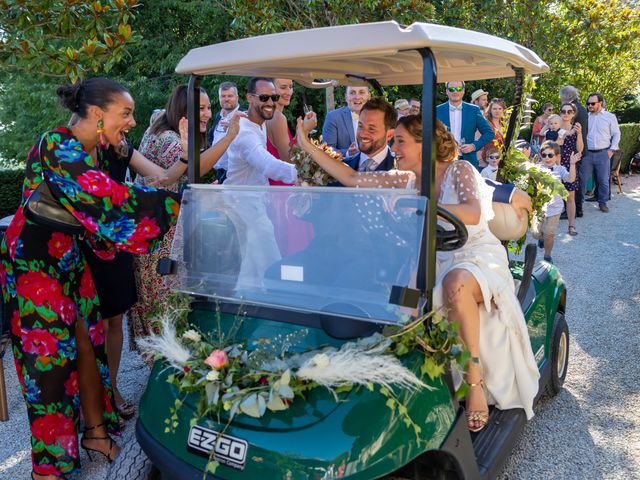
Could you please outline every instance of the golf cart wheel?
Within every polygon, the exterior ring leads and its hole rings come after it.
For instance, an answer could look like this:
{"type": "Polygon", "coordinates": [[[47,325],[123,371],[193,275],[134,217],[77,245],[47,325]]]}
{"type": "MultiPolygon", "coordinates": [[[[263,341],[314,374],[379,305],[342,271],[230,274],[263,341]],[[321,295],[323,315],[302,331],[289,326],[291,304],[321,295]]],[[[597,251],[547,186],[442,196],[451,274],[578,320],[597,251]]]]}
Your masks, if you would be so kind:
{"type": "Polygon", "coordinates": [[[551,379],[547,389],[549,394],[553,396],[560,392],[563,386],[567,372],[569,356],[569,330],[563,313],[557,312],[555,318],[551,348],[551,379]]]}
{"type": "Polygon", "coordinates": [[[107,475],[107,480],[156,480],[160,479],[160,472],[152,465],[151,461],[142,450],[139,444],[134,437],[129,437],[126,442],[122,442],[123,446],[119,454],[109,468],[107,475]]]}

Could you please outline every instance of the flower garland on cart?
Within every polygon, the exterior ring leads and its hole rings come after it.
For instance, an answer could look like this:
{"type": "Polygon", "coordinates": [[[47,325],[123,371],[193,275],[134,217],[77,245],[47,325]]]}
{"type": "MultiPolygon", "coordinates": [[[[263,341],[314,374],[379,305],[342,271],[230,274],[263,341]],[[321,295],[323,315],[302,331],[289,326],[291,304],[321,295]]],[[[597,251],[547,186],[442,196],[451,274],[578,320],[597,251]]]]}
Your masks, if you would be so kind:
{"type": "MultiPolygon", "coordinates": [[[[419,442],[420,428],[411,418],[394,392],[394,388],[414,390],[429,387],[398,359],[417,349],[423,356],[421,373],[434,380],[445,374],[447,367],[463,372],[470,355],[459,337],[459,325],[448,321],[441,312],[431,312],[401,326],[386,327],[384,332],[343,344],[340,348],[327,347],[296,354],[289,349],[300,341],[307,331],[249,342],[235,338],[244,318],[237,315],[228,333],[223,331],[220,311],[216,312],[217,328],[211,333],[199,332],[188,323],[190,297],[175,293],[158,319],[162,332],[136,341],[142,353],[163,362],[170,371],[167,379],[182,395],[195,394],[200,396],[192,426],[203,416],[218,418],[225,412],[229,425],[236,414],[259,418],[266,413],[287,410],[294,401],[303,401],[305,392],[318,388],[327,388],[338,401],[338,393],[360,387],[378,391],[387,398],[386,406],[400,416],[407,427],[412,428],[419,442]]],[[[178,426],[178,412],[184,400],[178,397],[165,422],[165,433],[173,433],[178,426]]],[[[218,465],[213,449],[205,472],[214,472],[218,465]]],[[[464,383],[457,393],[464,396],[466,388],[464,383]]]]}

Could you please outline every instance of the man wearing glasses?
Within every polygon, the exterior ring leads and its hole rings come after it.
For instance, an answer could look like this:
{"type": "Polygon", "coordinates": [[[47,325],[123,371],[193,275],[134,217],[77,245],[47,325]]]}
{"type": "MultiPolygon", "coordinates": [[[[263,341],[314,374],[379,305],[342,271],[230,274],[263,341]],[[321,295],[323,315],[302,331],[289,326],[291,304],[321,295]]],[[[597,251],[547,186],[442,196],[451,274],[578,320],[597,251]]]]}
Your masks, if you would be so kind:
{"type": "MultiPolygon", "coordinates": [[[[275,84],[271,78],[255,77],[250,79],[246,98],[249,105],[246,118],[240,118],[240,131],[227,150],[228,158],[227,178],[224,184],[235,185],[269,185],[269,178],[291,184],[297,180],[297,171],[294,165],[275,158],[267,149],[266,145],[267,141],[265,121],[272,118],[275,110],[275,106],[280,97],[276,92],[275,84]]],[[[315,112],[308,112],[305,117],[305,129],[308,133],[315,126],[315,112]]]]}
{"type": "Polygon", "coordinates": [[[437,118],[447,126],[459,144],[460,157],[468,161],[478,169],[479,163],[476,152],[494,139],[494,132],[491,126],[484,117],[479,107],[462,101],[465,91],[465,83],[461,81],[451,81],[446,83],[446,91],[449,101],[437,106],[436,111],[437,118]],[[480,137],[475,141],[476,130],[480,132],[480,137]]]}
{"type": "Polygon", "coordinates": [[[599,93],[592,93],[587,100],[588,117],[587,151],[582,161],[582,165],[580,169],[580,179],[583,196],[589,179],[594,172],[597,186],[597,201],[600,209],[604,214],[609,211],[607,204],[610,190],[610,158],[618,148],[620,137],[620,130],[615,115],[603,109],[603,96],[599,93]]]}
{"type": "MultiPolygon", "coordinates": [[[[221,109],[214,118],[212,127],[209,132],[208,140],[210,145],[214,145],[226,136],[230,120],[236,111],[241,111],[239,103],[238,89],[235,83],[231,82],[222,82],[219,87],[218,92],[221,109]]],[[[227,152],[225,152],[216,163],[217,177],[221,184],[226,177],[226,172],[228,163],[227,152]]]]}

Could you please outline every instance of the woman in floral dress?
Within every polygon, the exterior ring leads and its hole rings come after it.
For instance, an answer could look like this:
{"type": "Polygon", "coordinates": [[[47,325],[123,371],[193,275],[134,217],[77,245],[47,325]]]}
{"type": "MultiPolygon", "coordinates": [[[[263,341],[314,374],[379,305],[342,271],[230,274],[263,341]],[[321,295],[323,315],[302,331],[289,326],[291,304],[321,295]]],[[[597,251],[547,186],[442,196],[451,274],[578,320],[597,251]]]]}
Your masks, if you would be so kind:
{"type": "Polygon", "coordinates": [[[124,133],[135,126],[133,98],[121,85],[104,78],[93,78],[76,84],[60,87],[57,92],[62,105],[80,118],[71,128],[57,128],[41,136],[28,153],[22,203],[14,216],[0,247],[0,281],[10,314],[13,352],[17,372],[26,402],[31,431],[33,479],[56,479],[79,470],[78,429],[81,408],[86,427],[81,446],[88,452],[98,452],[113,461],[119,450],[107,433],[117,431],[118,425],[104,345],[105,337],[95,285],[78,243],[85,242],[102,258],[109,259],[119,250],[135,253],[147,253],[153,250],[178,217],[179,197],[176,193],[114,182],[102,169],[99,162],[107,145],[118,145],[124,141],[124,133]],[[57,231],[25,216],[27,199],[42,181],[44,177],[57,200],[85,227],[81,234],[57,231]]]}
{"type": "MultiPolygon", "coordinates": [[[[167,103],[165,110],[156,117],[142,139],[139,150],[142,155],[162,168],[169,169],[177,162],[185,162],[187,153],[184,144],[181,140],[181,131],[186,128],[185,118],[187,114],[187,85],[183,84],[176,87],[167,103]]],[[[138,300],[128,314],[130,347],[136,349],[135,340],[149,335],[152,330],[151,318],[161,302],[167,298],[170,290],[165,286],[163,277],[156,273],[156,265],[161,258],[169,256],[175,229],[172,228],[164,238],[159,248],[150,255],[135,257],[134,262],[138,300]]],[[[217,163],[239,131],[239,119],[246,114],[237,111],[230,122],[227,135],[201,154],[200,175],[206,173],[217,163]]],[[[206,145],[207,124],[211,117],[211,107],[208,94],[200,87],[200,122],[201,144],[206,145]]],[[[163,187],[178,193],[188,180],[184,175],[171,184],[163,183],[163,187]]],[[[135,182],[144,183],[144,178],[139,175],[135,182]]]]}

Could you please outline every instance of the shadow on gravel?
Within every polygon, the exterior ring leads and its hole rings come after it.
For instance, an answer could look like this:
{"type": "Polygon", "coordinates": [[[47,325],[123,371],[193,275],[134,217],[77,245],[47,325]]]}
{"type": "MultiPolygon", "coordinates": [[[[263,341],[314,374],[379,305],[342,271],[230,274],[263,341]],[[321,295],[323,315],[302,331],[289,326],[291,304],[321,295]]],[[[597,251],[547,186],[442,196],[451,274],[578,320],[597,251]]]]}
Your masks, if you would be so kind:
{"type": "Polygon", "coordinates": [[[599,480],[605,478],[597,448],[589,431],[588,420],[576,398],[565,388],[556,397],[542,397],[534,409],[536,415],[526,425],[523,435],[502,470],[512,474],[501,473],[496,479],[500,480],[512,480],[519,479],[536,480],[588,478],[592,480],[599,480]],[[541,461],[537,455],[531,456],[532,452],[542,451],[553,452],[541,461]]]}

